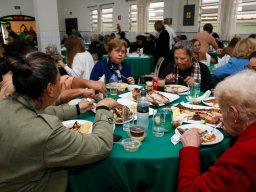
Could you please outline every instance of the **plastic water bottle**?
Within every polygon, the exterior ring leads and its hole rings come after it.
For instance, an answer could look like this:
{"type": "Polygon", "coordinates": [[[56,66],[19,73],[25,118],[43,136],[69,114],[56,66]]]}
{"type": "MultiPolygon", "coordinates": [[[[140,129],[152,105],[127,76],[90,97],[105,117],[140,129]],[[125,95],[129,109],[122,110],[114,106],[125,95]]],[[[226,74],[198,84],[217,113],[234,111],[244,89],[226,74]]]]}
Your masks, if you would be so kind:
{"type": "Polygon", "coordinates": [[[147,129],[148,128],[149,120],[149,103],[146,97],[146,91],[144,90],[141,91],[141,96],[139,100],[138,99],[137,110],[137,125],[144,127],[147,129]]]}

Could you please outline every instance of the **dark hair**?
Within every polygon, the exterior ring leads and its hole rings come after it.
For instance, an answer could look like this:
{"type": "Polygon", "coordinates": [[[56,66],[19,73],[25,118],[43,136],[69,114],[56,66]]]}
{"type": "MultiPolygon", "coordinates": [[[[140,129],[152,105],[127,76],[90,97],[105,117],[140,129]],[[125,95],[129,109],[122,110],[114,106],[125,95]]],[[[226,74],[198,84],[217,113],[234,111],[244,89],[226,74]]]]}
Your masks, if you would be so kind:
{"type": "Polygon", "coordinates": [[[250,54],[248,59],[250,60],[252,58],[256,58],[256,51],[254,51],[250,54]]]}
{"type": "Polygon", "coordinates": [[[58,72],[54,59],[42,52],[35,51],[31,52],[22,54],[18,57],[10,57],[8,60],[9,66],[13,73],[13,83],[15,87],[17,93],[28,96],[32,99],[37,99],[42,96],[45,89],[49,83],[56,83],[56,80],[58,72]]]}
{"type": "Polygon", "coordinates": [[[220,38],[218,34],[217,33],[213,33],[212,36],[215,38],[220,38]]]}
{"type": "Polygon", "coordinates": [[[193,50],[193,45],[191,41],[187,40],[180,40],[182,41],[179,41],[175,44],[174,48],[174,52],[179,49],[184,49],[186,51],[187,55],[191,56],[192,58],[193,50]]]}
{"type": "Polygon", "coordinates": [[[208,23],[207,23],[203,26],[203,30],[208,32],[211,33],[212,33],[213,28],[212,24],[208,23]]]}
{"type": "Polygon", "coordinates": [[[137,37],[136,35],[136,40],[142,40],[144,42],[145,41],[145,37],[142,35],[138,35],[137,37]]]}
{"type": "Polygon", "coordinates": [[[125,38],[126,35],[124,31],[123,31],[121,32],[120,32],[119,36],[120,34],[120,38],[125,38]]]}
{"type": "Polygon", "coordinates": [[[247,37],[250,38],[256,38],[256,34],[251,34],[247,37]]]}
{"type": "Polygon", "coordinates": [[[163,21],[159,20],[155,21],[154,27],[156,31],[160,32],[161,31],[165,29],[165,27],[163,21]]]}

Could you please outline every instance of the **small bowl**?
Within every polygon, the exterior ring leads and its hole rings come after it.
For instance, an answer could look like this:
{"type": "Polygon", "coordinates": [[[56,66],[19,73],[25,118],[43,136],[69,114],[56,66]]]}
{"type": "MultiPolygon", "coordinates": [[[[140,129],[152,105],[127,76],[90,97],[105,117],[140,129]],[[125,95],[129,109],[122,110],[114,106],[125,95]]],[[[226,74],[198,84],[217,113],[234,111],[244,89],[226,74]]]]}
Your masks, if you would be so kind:
{"type": "Polygon", "coordinates": [[[136,140],[133,140],[132,138],[128,138],[123,140],[122,141],[121,143],[124,148],[125,151],[130,152],[134,152],[138,150],[141,144],[141,142],[136,140]]]}
{"type": "Polygon", "coordinates": [[[143,141],[145,137],[145,133],[146,129],[145,127],[134,125],[136,126],[131,126],[130,129],[130,135],[133,140],[142,141],[143,141]]]}

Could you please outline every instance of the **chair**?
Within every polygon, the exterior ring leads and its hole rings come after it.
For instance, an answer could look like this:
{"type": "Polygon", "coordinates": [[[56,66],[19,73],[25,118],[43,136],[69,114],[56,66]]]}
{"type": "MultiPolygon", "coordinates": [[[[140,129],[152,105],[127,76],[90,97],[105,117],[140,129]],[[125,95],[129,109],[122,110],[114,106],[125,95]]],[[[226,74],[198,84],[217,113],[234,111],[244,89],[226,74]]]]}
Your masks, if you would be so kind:
{"type": "Polygon", "coordinates": [[[152,74],[141,75],[138,81],[138,84],[143,84],[147,81],[145,80],[150,80],[154,77],[158,77],[159,75],[159,71],[162,64],[165,58],[164,57],[160,57],[157,62],[154,72],[150,73],[152,74]]]}

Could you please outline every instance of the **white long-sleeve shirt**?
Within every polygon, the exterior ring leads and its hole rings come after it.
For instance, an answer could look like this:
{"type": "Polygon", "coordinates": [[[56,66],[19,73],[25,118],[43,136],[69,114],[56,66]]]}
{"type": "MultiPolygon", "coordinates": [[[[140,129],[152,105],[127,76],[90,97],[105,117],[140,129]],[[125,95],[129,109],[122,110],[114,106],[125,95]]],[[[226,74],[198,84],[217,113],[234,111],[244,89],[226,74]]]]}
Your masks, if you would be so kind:
{"type": "Polygon", "coordinates": [[[72,67],[71,69],[69,66],[65,66],[64,68],[66,71],[70,76],[79,77],[84,79],[88,79],[90,78],[90,74],[94,65],[94,62],[91,54],[87,51],[84,52],[76,54],[73,60],[72,67]]]}

